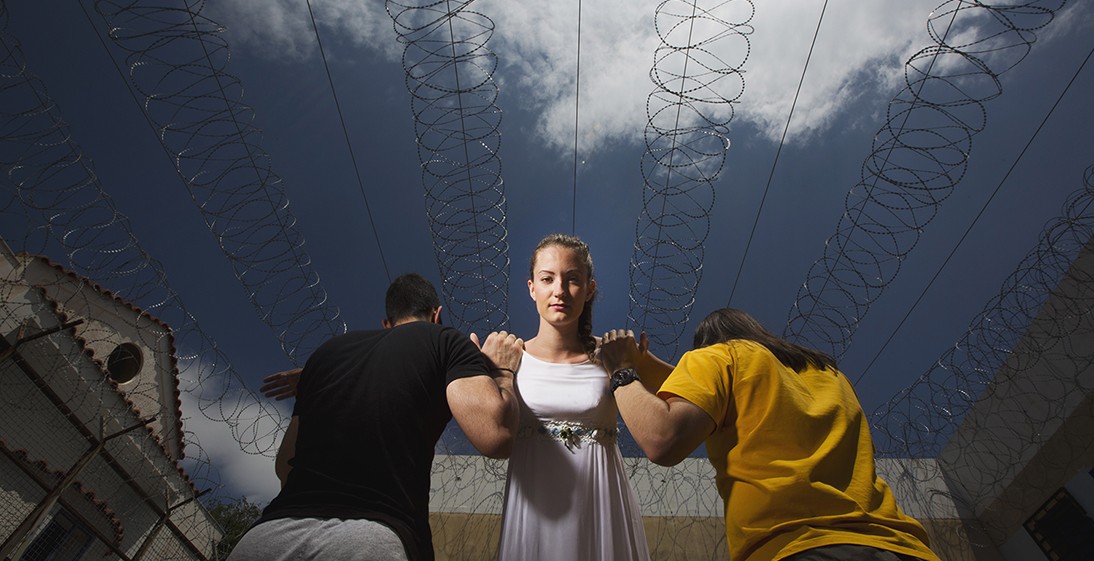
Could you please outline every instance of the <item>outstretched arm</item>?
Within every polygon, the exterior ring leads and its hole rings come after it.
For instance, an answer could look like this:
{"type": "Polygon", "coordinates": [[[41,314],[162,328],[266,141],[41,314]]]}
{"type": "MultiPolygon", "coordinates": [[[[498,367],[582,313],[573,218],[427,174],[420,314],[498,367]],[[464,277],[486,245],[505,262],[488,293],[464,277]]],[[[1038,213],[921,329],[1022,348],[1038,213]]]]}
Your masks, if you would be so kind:
{"type": "MultiPolygon", "coordinates": [[[[716,428],[716,423],[705,411],[687,400],[676,396],[663,399],[652,393],[646,384],[645,373],[641,373],[643,384],[627,384],[615,390],[614,395],[621,415],[632,435],[649,459],[655,463],[666,466],[676,465],[698,447],[716,428]]],[[[636,343],[632,332],[628,330],[612,330],[602,338],[601,361],[608,373],[625,368],[641,368],[643,353],[636,343]]]]}
{"type": "MultiPolygon", "coordinates": [[[[517,429],[518,405],[513,386],[514,373],[519,367],[524,341],[503,331],[490,334],[480,348],[487,359],[489,374],[458,379],[450,383],[447,388],[447,397],[453,416],[467,437],[479,452],[490,458],[507,458],[511,452],[513,438],[517,429]]],[[[472,334],[471,340],[478,346],[478,337],[472,334]]]]}

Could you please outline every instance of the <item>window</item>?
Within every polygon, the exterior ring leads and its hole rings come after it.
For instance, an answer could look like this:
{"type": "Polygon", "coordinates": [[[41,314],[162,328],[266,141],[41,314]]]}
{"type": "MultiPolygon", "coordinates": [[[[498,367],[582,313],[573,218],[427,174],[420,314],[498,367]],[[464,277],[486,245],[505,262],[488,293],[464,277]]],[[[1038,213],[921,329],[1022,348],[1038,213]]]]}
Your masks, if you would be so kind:
{"type": "Polygon", "coordinates": [[[1050,561],[1090,561],[1090,551],[1094,551],[1094,522],[1079,503],[1064,489],[1060,489],[1036,512],[1025,522],[1025,528],[1050,561]]]}
{"type": "Polygon", "coordinates": [[[21,557],[19,561],[79,561],[91,543],[92,537],[85,527],[62,510],[58,510],[54,515],[52,519],[33,540],[21,557]]]}
{"type": "Polygon", "coordinates": [[[107,362],[107,370],[111,379],[120,384],[123,384],[132,380],[138,375],[143,365],[143,357],[140,348],[136,345],[132,343],[123,343],[114,349],[109,356],[107,362]]]}

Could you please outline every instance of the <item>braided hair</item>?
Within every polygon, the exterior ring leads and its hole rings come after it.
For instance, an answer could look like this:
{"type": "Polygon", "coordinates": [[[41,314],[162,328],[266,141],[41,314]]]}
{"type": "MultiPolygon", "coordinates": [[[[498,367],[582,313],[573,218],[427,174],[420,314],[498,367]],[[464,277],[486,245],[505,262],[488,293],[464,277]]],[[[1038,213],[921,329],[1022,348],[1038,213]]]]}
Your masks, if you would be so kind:
{"type": "MultiPolygon", "coordinates": [[[[585,266],[587,275],[587,282],[592,280],[594,272],[593,263],[588,245],[576,236],[558,233],[549,235],[542,239],[533,251],[529,267],[529,281],[535,278],[535,264],[540,251],[548,247],[555,246],[571,250],[575,253],[579,261],[585,266]]],[[[592,360],[596,347],[596,342],[592,334],[592,306],[596,294],[595,291],[586,303],[578,320],[578,336],[586,353],[592,360]]]]}

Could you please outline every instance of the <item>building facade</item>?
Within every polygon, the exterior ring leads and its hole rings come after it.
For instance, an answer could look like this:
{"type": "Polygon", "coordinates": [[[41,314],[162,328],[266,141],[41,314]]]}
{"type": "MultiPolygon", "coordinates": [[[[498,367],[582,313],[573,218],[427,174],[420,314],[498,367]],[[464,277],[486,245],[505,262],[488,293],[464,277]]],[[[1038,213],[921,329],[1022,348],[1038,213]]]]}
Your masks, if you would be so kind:
{"type": "Polygon", "coordinates": [[[103,288],[40,257],[14,254],[0,241],[0,559],[35,561],[201,559],[211,559],[221,531],[198,500],[199,493],[186,473],[177,358],[170,327],[103,288]]]}

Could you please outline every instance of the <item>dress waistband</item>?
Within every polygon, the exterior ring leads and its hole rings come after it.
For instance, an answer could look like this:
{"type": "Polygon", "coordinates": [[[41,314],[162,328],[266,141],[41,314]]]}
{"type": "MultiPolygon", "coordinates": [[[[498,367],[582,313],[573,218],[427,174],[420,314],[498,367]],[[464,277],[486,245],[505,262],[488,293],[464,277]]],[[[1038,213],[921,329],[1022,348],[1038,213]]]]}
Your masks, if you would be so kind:
{"type": "Polygon", "coordinates": [[[528,438],[536,436],[549,438],[560,441],[568,448],[577,446],[582,442],[598,442],[603,443],[614,442],[618,436],[618,428],[614,427],[606,428],[597,428],[578,423],[563,421],[548,420],[542,422],[538,425],[528,425],[521,427],[517,434],[518,438],[528,438]]]}

